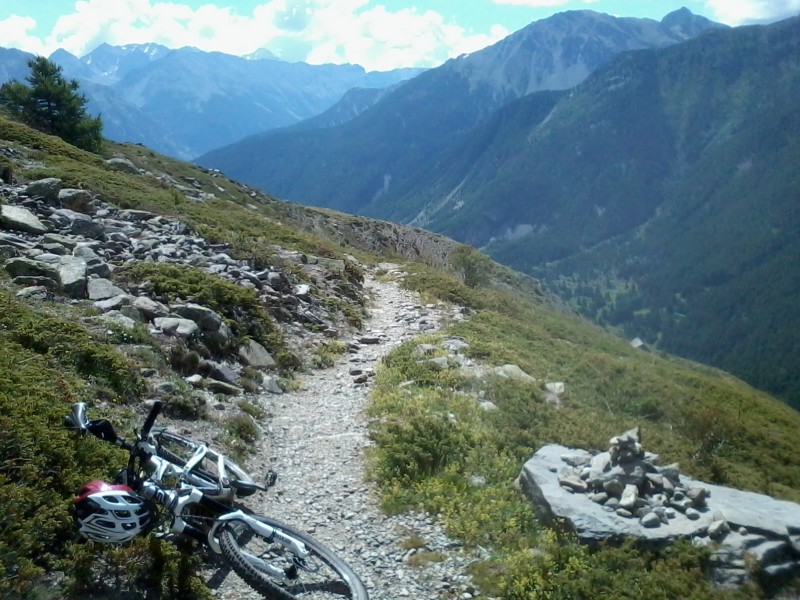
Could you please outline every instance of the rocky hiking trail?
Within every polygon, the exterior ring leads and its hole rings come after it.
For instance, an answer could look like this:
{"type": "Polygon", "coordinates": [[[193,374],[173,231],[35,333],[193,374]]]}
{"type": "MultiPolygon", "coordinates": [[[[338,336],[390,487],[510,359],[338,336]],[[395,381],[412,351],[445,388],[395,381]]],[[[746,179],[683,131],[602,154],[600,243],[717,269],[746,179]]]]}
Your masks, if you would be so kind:
{"type": "MultiPolygon", "coordinates": [[[[407,340],[439,328],[445,322],[464,318],[461,308],[420,304],[418,298],[397,283],[404,276],[394,264],[382,264],[367,272],[363,290],[369,313],[362,330],[348,341],[348,351],[331,368],[303,373],[299,390],[283,392],[272,373],[263,372],[258,401],[270,416],[264,434],[245,464],[258,477],[270,468],[278,472],[277,484],[267,492],[247,498],[243,504],[255,512],[267,515],[314,536],[343,558],[364,581],[372,600],[470,598],[478,594],[464,570],[476,558],[444,534],[442,528],[425,515],[385,516],[379,508],[375,484],[365,481],[365,450],[369,444],[365,411],[375,364],[394,347],[407,340]],[[410,558],[417,552],[427,552],[434,561],[410,558]]],[[[309,293],[311,284],[294,284],[279,266],[258,271],[246,262],[229,257],[226,244],[211,244],[181,222],[145,211],[116,209],[87,190],[64,188],[60,179],[48,178],[21,185],[0,185],[0,260],[12,279],[18,299],[34,298],[66,311],[88,299],[99,314],[85,319],[95,328],[129,330],[138,324],[147,329],[156,344],[168,348],[194,335],[205,341],[230,340],[231,330],[222,326],[223,317],[207,307],[189,303],[161,303],[148,281],[120,282],[124,290],[108,279],[116,268],[137,263],[165,263],[198,268],[255,292],[265,307],[285,323],[296,352],[307,352],[313,335],[339,334],[338,320],[318,298],[335,295],[347,303],[354,284],[345,280],[345,261],[312,257],[274,247],[275,264],[290,264],[318,289],[317,297],[309,293]]],[[[238,398],[243,392],[238,374],[227,365],[206,359],[207,378],[194,373],[186,382],[218,394],[214,407],[222,418],[232,406],[225,398],[238,398]]],[[[262,598],[216,560],[203,575],[218,598],[237,599],[262,598]]],[[[264,348],[252,342],[238,351],[241,363],[270,371],[276,363],[264,348]]],[[[215,437],[214,425],[206,421],[179,421],[171,426],[196,439],[207,440],[215,437]]],[[[145,369],[152,400],[175,389],[175,383],[162,379],[154,369],[145,369]]],[[[161,424],[171,424],[166,414],[161,424]]]]}
{"type": "MultiPolygon", "coordinates": [[[[277,396],[262,395],[272,415],[268,433],[261,440],[256,454],[247,461],[252,472],[260,474],[270,467],[279,473],[276,485],[267,492],[247,499],[245,504],[258,513],[269,515],[312,535],[344,559],[364,581],[372,600],[464,598],[479,596],[464,570],[476,558],[444,534],[442,527],[425,514],[385,515],[378,506],[376,485],[365,480],[365,449],[370,445],[364,408],[368,400],[370,379],[377,362],[394,347],[418,335],[438,329],[450,313],[443,305],[421,305],[413,293],[402,289],[396,281],[368,274],[364,289],[370,299],[368,319],[346,353],[331,368],[309,372],[303,379],[301,390],[277,396]],[[418,549],[408,547],[410,538],[425,543],[418,551],[441,553],[445,560],[414,566],[408,560],[418,549]]],[[[218,598],[243,600],[261,598],[231,572],[213,591],[218,598]]],[[[381,270],[400,277],[395,265],[379,265],[381,270]]]]}

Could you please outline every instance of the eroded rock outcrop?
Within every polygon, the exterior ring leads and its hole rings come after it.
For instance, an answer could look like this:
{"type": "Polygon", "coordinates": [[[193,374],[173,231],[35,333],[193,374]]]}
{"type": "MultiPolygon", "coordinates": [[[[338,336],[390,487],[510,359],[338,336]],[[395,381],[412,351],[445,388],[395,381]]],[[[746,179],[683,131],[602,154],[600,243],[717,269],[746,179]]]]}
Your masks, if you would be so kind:
{"type": "Polygon", "coordinates": [[[659,456],[643,451],[638,428],[610,440],[609,451],[593,452],[556,445],[545,446],[526,462],[518,480],[521,488],[545,521],[566,523],[583,542],[591,544],[633,538],[650,547],[661,547],[678,538],[690,538],[697,545],[707,545],[711,548],[717,582],[724,584],[740,584],[748,578],[746,555],[751,556],[760,567],[763,577],[781,579],[800,575],[800,505],[759,494],[697,481],[679,473],[678,465],[659,466],[659,456]]]}

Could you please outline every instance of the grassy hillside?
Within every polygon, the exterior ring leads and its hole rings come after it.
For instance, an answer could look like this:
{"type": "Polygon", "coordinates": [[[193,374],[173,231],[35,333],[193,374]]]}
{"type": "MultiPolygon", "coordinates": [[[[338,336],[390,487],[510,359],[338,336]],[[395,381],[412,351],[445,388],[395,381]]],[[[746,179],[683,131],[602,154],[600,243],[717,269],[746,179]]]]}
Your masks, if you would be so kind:
{"type": "MultiPolygon", "coordinates": [[[[800,469],[791,445],[800,417],[785,405],[721,372],[673,358],[641,353],[582,319],[557,311],[531,280],[493,266],[482,287],[467,287],[451,272],[435,267],[449,251],[445,241],[407,228],[284,204],[211,172],[168,159],[140,146],[108,144],[106,156],[125,156],[145,171],[133,175],[110,169],[101,159],[0,117],[0,145],[11,158],[18,181],[53,175],[101,195],[107,203],[178,217],[206,237],[231,244],[232,252],[257,264],[271,261],[275,245],[333,259],[356,253],[366,266],[388,258],[407,263],[405,284],[428,299],[441,298],[476,310],[470,320],[441,333],[461,336],[470,343],[470,356],[492,366],[512,361],[541,380],[563,380],[568,387],[560,411],[544,402],[540,388],[495,379],[479,390],[452,370],[436,372],[423,368],[412,355],[413,343],[392,352],[381,370],[373,402],[375,450],[371,465],[389,510],[421,507],[443,516],[453,535],[488,549],[488,560],[473,567],[485,590],[506,598],[580,598],[637,595],[646,577],[659,591],[653,597],[713,598],[733,595],[713,590],[702,576],[707,556],[685,545],[661,554],[643,553],[632,547],[592,552],[538,525],[529,506],[511,484],[526,459],[542,443],[557,442],[601,449],[609,436],[633,425],[643,425],[647,447],[681,463],[686,473],[799,501],[800,469]],[[164,181],[179,181],[217,197],[194,203],[164,181]],[[501,409],[490,414],[478,410],[474,394],[481,391],[501,409]],[[484,476],[487,484],[479,489],[466,484],[470,475],[484,476]]],[[[141,421],[142,367],[169,372],[169,359],[143,336],[132,344],[116,332],[92,326],[89,302],[17,301],[14,284],[0,272],[0,598],[85,598],[89,588],[103,584],[120,597],[128,590],[148,598],[203,598],[208,593],[196,575],[201,557],[159,541],[143,540],[119,550],[74,543],[68,504],[77,487],[91,477],[110,477],[124,457],[93,439],[75,440],[62,429],[61,420],[71,402],[86,399],[127,433],[141,421]],[[65,575],[60,591],[55,591],[56,572],[65,575]]],[[[185,293],[183,286],[199,284],[175,271],[147,271],[164,294],[185,293]]],[[[209,289],[222,288],[226,301],[251,310],[249,295],[238,296],[218,281],[204,280],[209,289]]],[[[345,296],[327,299],[331,310],[356,318],[345,296]]],[[[232,442],[221,428],[219,444],[232,442]]],[[[758,591],[747,589],[742,597],[757,597],[758,591]]]]}
{"type": "Polygon", "coordinates": [[[739,590],[716,590],[705,580],[708,554],[681,544],[664,553],[640,552],[630,545],[593,552],[538,525],[529,505],[512,484],[522,464],[543,444],[556,443],[579,448],[605,449],[611,436],[633,426],[641,426],[645,446],[667,462],[678,461],[682,471],[705,480],[800,501],[800,465],[795,457],[794,441],[800,417],[792,408],[722,372],[673,357],[644,352],[586,322],[507,291],[466,288],[456,279],[412,265],[406,283],[411,289],[471,305],[478,312],[467,321],[421,341],[433,344],[454,335],[470,344],[466,355],[494,367],[512,362],[538,379],[537,385],[498,377],[479,383],[454,368],[438,370],[419,360],[416,341],[408,342],[385,358],[370,408],[373,418],[372,476],[381,484],[384,506],[389,510],[421,509],[442,515],[450,530],[470,544],[492,549],[490,558],[471,567],[486,592],[505,598],[759,598],[762,592],[753,587],[739,590]],[[567,384],[560,408],[546,401],[543,383],[558,380],[567,384]],[[479,407],[477,399],[492,401],[499,409],[488,412],[479,407]]]}

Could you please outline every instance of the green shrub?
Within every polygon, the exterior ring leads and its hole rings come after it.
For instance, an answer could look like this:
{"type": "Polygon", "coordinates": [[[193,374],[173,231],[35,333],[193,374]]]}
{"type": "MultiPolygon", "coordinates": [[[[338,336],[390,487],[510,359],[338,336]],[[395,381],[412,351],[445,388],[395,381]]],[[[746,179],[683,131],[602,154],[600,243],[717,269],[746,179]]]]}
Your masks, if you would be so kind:
{"type": "Polygon", "coordinates": [[[336,359],[342,355],[347,349],[346,344],[338,340],[325,340],[319,344],[313,349],[311,361],[312,365],[317,368],[328,368],[334,365],[336,359]]]}
{"type": "MultiPolygon", "coordinates": [[[[0,157],[0,180],[4,183],[9,185],[13,183],[14,165],[11,161],[4,157],[0,157]]],[[[4,204],[3,203],[2,198],[0,198],[0,205],[4,204]]]]}
{"type": "Polygon", "coordinates": [[[165,412],[174,417],[184,419],[201,419],[207,416],[208,410],[206,399],[202,393],[192,390],[180,390],[168,395],[164,399],[165,403],[164,408],[165,412]]]}
{"type": "Polygon", "coordinates": [[[243,399],[237,403],[238,407],[246,414],[255,419],[263,419],[267,414],[265,410],[259,405],[251,401],[243,399]]]}
{"type": "Polygon", "coordinates": [[[213,595],[196,574],[202,567],[201,555],[193,542],[181,541],[178,546],[166,541],[149,536],[121,546],[91,543],[71,544],[68,548],[68,558],[61,562],[69,574],[66,587],[67,598],[81,599],[99,594],[108,595],[125,595],[134,594],[138,597],[162,600],[180,600],[186,598],[201,600],[211,600],[213,595]]]}
{"type": "Polygon", "coordinates": [[[546,598],[554,600],[592,600],[596,598],[630,599],[649,598],[664,600],[683,598],[702,600],[751,597],[753,591],[717,589],[707,581],[709,550],[692,547],[691,542],[678,542],[662,552],[649,552],[636,548],[631,542],[619,547],[604,547],[595,551],[566,539],[560,539],[550,531],[541,536],[540,546],[532,551],[523,550],[509,557],[499,585],[503,592],[503,598],[510,600],[529,600],[535,598],[546,598]]]}
{"type": "Polygon", "coordinates": [[[195,350],[190,349],[186,344],[180,343],[170,348],[169,353],[169,362],[172,368],[179,373],[185,376],[196,374],[199,370],[202,359],[201,355],[195,350]]]}
{"type": "Polygon", "coordinates": [[[108,476],[111,465],[124,466],[124,454],[110,446],[94,439],[76,439],[63,426],[63,419],[80,392],[80,384],[75,377],[58,369],[48,357],[9,340],[7,334],[0,333],[0,510],[3,525],[0,529],[0,596],[11,593],[23,594],[34,585],[37,575],[52,565],[73,533],[68,500],[89,478],[108,476]]]}
{"type": "Polygon", "coordinates": [[[137,401],[144,389],[143,381],[131,364],[114,346],[97,340],[78,324],[65,321],[53,316],[36,313],[10,297],[6,292],[0,290],[0,335],[28,350],[55,360],[64,367],[95,384],[97,395],[109,391],[111,398],[129,402],[137,401]]]}

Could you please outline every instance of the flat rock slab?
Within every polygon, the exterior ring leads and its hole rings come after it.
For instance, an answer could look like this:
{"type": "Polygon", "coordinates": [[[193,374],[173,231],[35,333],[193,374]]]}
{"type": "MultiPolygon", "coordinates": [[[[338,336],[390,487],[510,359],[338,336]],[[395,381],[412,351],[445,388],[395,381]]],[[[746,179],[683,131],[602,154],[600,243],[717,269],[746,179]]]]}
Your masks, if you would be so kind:
{"type": "Polygon", "coordinates": [[[759,494],[711,484],[681,476],[681,482],[688,487],[706,488],[710,493],[706,508],[699,511],[699,518],[692,520],[679,512],[667,524],[651,528],[643,527],[638,519],[621,517],[614,512],[609,512],[583,494],[570,493],[559,484],[559,475],[565,475],[570,467],[562,458],[572,456],[585,451],[550,444],[542,448],[526,462],[519,479],[522,490],[536,506],[541,516],[547,520],[566,519],[582,541],[593,542],[624,537],[631,537],[653,542],[655,547],[676,538],[703,535],[721,513],[732,528],[745,527],[748,532],[789,541],[791,528],[800,522],[800,505],[759,494]]]}
{"type": "Polygon", "coordinates": [[[0,224],[9,229],[36,234],[44,234],[49,231],[48,227],[41,222],[36,215],[24,207],[5,205],[0,205],[0,224]]]}

